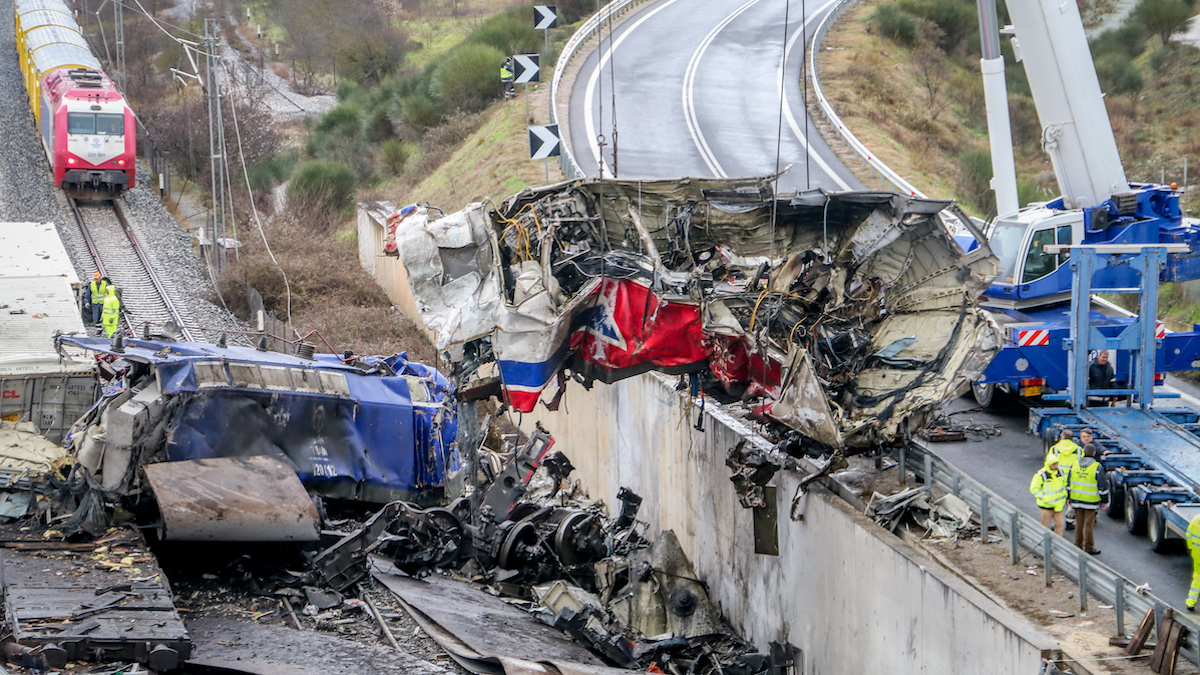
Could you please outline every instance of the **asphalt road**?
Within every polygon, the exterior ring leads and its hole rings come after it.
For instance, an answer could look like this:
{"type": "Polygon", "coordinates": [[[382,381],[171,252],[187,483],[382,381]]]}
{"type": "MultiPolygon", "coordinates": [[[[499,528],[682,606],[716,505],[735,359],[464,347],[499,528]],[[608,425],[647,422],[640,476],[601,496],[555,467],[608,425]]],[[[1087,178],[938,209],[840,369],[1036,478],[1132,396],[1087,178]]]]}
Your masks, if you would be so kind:
{"type": "MultiPolygon", "coordinates": [[[[1044,457],[1041,441],[1028,432],[1028,406],[1006,397],[997,409],[971,411],[978,407],[969,395],[951,402],[946,411],[961,413],[954,416],[955,421],[994,424],[1002,434],[980,442],[937,443],[929,445],[938,455],[1021,509],[1036,517],[1039,512],[1028,488],[1032,477],[1042,466],[1044,457]]],[[[1148,583],[1156,596],[1177,607],[1183,607],[1191,581],[1192,563],[1187,553],[1162,555],[1152,552],[1147,537],[1128,534],[1123,520],[1115,520],[1102,513],[1098,516],[1095,533],[1096,547],[1101,550],[1099,559],[1136,584],[1148,583]]],[[[1171,381],[1172,385],[1194,398],[1183,402],[1194,407],[1200,405],[1200,393],[1178,381],[1171,381]]],[[[1074,531],[1066,531],[1066,537],[1073,542],[1074,531]]]]}
{"type": "Polygon", "coordinates": [[[779,182],[778,192],[820,187],[832,190],[862,189],[862,185],[841,163],[806,118],[800,87],[805,47],[822,16],[834,5],[833,0],[792,1],[790,5],[762,0],[661,0],[646,5],[612,30],[611,38],[605,30],[600,48],[588,55],[570,91],[570,145],[584,173],[622,178],[733,177],[764,175],[792,166],[779,182]],[[782,107],[779,89],[782,80],[785,96],[782,107]]]}

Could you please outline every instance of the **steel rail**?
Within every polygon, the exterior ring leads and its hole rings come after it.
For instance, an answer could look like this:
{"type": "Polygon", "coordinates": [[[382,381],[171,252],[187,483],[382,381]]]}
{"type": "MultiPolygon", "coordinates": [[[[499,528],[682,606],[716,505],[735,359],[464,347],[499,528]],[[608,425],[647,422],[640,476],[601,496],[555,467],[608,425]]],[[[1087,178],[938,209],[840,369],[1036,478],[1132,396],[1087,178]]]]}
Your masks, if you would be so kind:
{"type": "MultiPolygon", "coordinates": [[[[137,273],[144,277],[165,309],[169,317],[179,328],[185,341],[193,341],[192,333],[186,325],[178,309],[168,294],[142,247],[118,203],[114,200],[108,203],[123,233],[129,249],[133,253],[141,268],[137,273]]],[[[88,247],[93,263],[102,276],[109,276],[99,249],[94,240],[82,212],[74,198],[68,197],[68,203],[88,247]]],[[[131,316],[127,312],[125,322],[130,331],[136,335],[136,327],[131,316]]]]}

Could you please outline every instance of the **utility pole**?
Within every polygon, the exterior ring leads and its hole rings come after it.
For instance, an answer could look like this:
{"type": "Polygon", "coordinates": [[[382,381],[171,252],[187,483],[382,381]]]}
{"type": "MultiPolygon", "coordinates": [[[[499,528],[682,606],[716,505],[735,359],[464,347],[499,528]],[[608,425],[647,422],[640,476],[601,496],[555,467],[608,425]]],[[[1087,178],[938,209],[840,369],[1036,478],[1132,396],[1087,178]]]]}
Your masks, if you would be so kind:
{"type": "Polygon", "coordinates": [[[212,202],[211,215],[214,257],[217,271],[222,271],[227,266],[227,258],[224,243],[226,236],[226,212],[224,164],[224,132],[221,103],[219,50],[219,41],[216,34],[217,26],[215,19],[205,19],[205,46],[206,94],[208,106],[210,155],[211,193],[212,202]]]}
{"type": "Polygon", "coordinates": [[[126,94],[126,68],[125,45],[123,15],[123,4],[122,0],[114,0],[114,28],[116,48],[116,61],[115,65],[117,73],[117,84],[122,93],[126,94]]]}

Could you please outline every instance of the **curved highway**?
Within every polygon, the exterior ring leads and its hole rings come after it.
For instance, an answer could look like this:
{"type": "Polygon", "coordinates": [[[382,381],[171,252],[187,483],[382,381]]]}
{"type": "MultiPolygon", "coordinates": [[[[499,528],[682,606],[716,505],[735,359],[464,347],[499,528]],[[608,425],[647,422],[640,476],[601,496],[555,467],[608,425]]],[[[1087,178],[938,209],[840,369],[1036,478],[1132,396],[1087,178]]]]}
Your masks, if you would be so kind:
{"type": "Polygon", "coordinates": [[[862,189],[862,184],[844,167],[813,126],[808,125],[800,90],[805,43],[836,0],[791,0],[790,4],[767,0],[660,0],[646,5],[611,31],[603,29],[600,47],[587,56],[570,91],[570,147],[584,173],[630,179],[672,178],[684,176],[731,177],[765,175],[791,167],[778,183],[780,193],[817,186],[832,190],[862,189]],[[781,107],[780,82],[785,96],[781,107]]]}

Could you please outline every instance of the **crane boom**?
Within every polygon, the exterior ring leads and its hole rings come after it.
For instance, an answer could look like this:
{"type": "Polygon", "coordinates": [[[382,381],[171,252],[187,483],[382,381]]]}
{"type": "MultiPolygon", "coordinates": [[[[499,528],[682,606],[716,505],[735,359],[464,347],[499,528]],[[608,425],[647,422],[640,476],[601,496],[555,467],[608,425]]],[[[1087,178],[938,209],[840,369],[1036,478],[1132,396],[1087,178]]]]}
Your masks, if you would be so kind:
{"type": "Polygon", "coordinates": [[[1017,60],[1023,62],[1042,128],[1042,146],[1050,156],[1066,208],[1090,208],[1107,201],[1112,195],[1128,192],[1130,188],[1120,158],[1076,2],[1072,0],[1008,0],[1007,5],[1015,36],[1012,41],[1017,60]]]}

